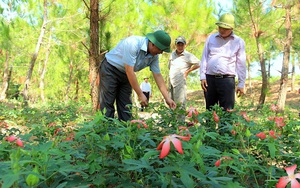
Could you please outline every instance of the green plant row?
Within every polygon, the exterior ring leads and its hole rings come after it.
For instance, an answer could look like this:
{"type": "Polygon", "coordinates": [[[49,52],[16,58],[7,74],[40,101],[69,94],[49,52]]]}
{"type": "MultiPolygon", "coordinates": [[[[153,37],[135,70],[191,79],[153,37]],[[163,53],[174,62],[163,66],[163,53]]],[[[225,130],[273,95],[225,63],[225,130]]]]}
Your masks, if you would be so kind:
{"type": "MultiPolygon", "coordinates": [[[[103,114],[98,113],[94,116],[76,123],[63,122],[58,118],[66,116],[58,113],[61,109],[56,106],[57,112],[57,119],[50,123],[38,123],[39,116],[32,115],[32,119],[37,118],[33,127],[27,124],[28,130],[24,132],[16,128],[11,129],[7,120],[2,117],[1,124],[0,169],[0,183],[2,188],[17,187],[154,187],[214,187],[218,188],[247,187],[273,187],[277,186],[286,187],[279,178],[287,176],[286,168],[299,166],[300,137],[299,133],[300,123],[294,115],[283,116],[274,112],[275,105],[264,107],[260,116],[252,116],[250,112],[242,111],[238,108],[234,111],[224,111],[217,106],[211,111],[198,112],[197,108],[190,107],[187,112],[179,108],[171,110],[155,102],[148,109],[149,117],[143,119],[139,118],[126,122],[106,118],[103,114]],[[182,115],[186,116],[186,121],[180,121],[178,117],[182,115]]],[[[70,122],[74,114],[70,113],[70,122]]],[[[7,117],[7,113],[1,115],[7,117]]],[[[67,109],[64,113],[69,114],[67,109]]]]}

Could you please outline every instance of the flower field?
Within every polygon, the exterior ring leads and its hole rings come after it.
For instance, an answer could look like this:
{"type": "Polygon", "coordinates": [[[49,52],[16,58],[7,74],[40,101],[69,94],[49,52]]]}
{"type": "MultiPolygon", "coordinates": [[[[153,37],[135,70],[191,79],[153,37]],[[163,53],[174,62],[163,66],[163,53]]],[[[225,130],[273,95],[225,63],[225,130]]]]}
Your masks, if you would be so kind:
{"type": "Polygon", "coordinates": [[[121,122],[115,119],[107,119],[100,113],[89,117],[84,108],[77,105],[55,105],[32,108],[10,108],[1,104],[0,122],[1,130],[0,138],[1,142],[0,151],[0,183],[2,188],[17,187],[181,187],[275,187],[299,187],[300,165],[300,137],[299,133],[300,125],[298,114],[294,112],[290,112],[283,115],[275,113],[276,105],[272,104],[265,106],[258,111],[248,111],[238,105],[234,111],[222,111],[217,105],[210,111],[199,110],[199,107],[191,106],[187,112],[179,109],[172,110],[158,103],[152,103],[148,109],[149,117],[141,119],[136,112],[135,119],[129,122],[121,122]],[[186,122],[180,122],[176,117],[185,114],[186,122]]]}

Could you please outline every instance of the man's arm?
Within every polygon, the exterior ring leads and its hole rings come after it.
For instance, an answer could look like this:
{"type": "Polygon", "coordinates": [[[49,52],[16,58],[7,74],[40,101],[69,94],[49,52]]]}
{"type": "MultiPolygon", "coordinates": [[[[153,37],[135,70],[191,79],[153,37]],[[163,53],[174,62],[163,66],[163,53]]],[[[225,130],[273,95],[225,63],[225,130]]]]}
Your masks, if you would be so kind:
{"type": "Polygon", "coordinates": [[[128,66],[130,65],[125,64],[125,69],[127,77],[131,86],[134,90],[138,96],[138,100],[139,100],[142,106],[147,106],[148,104],[146,96],[144,95],[138,83],[136,76],[134,72],[134,70],[133,66],[128,66]]]}
{"type": "Polygon", "coordinates": [[[161,74],[159,73],[153,73],[153,76],[159,89],[161,92],[166,102],[169,106],[170,108],[175,109],[176,107],[176,103],[169,97],[167,88],[163,78],[161,74]]]}
{"type": "Polygon", "coordinates": [[[201,65],[193,65],[190,67],[191,68],[187,70],[184,74],[185,79],[186,79],[189,73],[201,67],[199,66],[201,65]]]}

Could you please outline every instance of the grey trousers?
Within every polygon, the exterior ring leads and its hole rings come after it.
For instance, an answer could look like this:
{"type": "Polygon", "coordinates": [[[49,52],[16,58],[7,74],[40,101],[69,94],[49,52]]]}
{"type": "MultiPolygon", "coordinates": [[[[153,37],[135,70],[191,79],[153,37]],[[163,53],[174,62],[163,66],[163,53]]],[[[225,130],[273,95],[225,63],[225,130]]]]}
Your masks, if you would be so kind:
{"type": "Polygon", "coordinates": [[[114,103],[116,102],[118,118],[125,121],[132,119],[131,109],[132,103],[131,97],[132,93],[132,88],[130,84],[126,74],[118,70],[118,69],[107,62],[106,57],[101,63],[100,70],[100,110],[108,117],[114,118],[115,110],[114,103]]]}
{"type": "MultiPolygon", "coordinates": [[[[169,85],[169,95],[172,99],[176,103],[180,106],[181,109],[185,111],[186,110],[187,94],[187,89],[186,80],[178,85],[174,87],[173,87],[171,83],[169,85]]],[[[182,121],[186,120],[185,119],[185,115],[180,115],[176,118],[182,121]]]]}

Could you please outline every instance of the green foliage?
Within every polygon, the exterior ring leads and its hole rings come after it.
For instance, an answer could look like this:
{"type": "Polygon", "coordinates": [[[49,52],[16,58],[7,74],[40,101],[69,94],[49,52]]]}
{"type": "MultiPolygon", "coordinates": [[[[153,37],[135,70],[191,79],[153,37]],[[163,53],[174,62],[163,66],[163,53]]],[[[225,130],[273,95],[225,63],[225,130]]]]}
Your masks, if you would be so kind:
{"type": "Polygon", "coordinates": [[[92,117],[82,117],[88,112],[80,106],[75,104],[61,105],[54,104],[32,108],[23,109],[16,106],[14,110],[4,105],[0,106],[1,112],[0,117],[1,121],[0,172],[1,176],[0,183],[3,187],[27,187],[31,185],[35,187],[88,187],[92,186],[101,187],[258,187],[274,187],[279,178],[287,175],[282,168],[294,164],[300,165],[299,154],[299,135],[294,133],[299,131],[300,125],[295,114],[290,114],[281,122],[274,121],[274,117],[283,117],[271,110],[269,105],[262,108],[259,116],[250,111],[241,111],[239,105],[235,111],[230,112],[222,111],[217,105],[210,111],[206,111],[187,117],[185,122],[175,120],[178,115],[187,115],[185,111],[179,109],[171,110],[155,102],[148,111],[152,116],[140,120],[144,121],[147,127],[142,126],[142,124],[131,122],[121,122],[115,119],[109,119],[99,112],[92,117]],[[155,149],[164,137],[173,134],[185,136],[190,133],[190,140],[182,141],[183,154],[178,153],[171,142],[170,152],[162,159],[158,158],[161,151],[155,149]],[[25,147],[19,147],[16,143],[5,139],[10,135],[14,135],[23,141],[25,147]],[[261,139],[256,135],[261,132],[265,132],[267,138],[261,139]],[[216,111],[219,120],[216,124],[212,111],[216,111]],[[275,137],[271,136],[270,129],[275,131],[275,137]],[[215,164],[220,159],[220,165],[215,164]],[[26,124],[26,131],[22,128],[26,124]]]}

